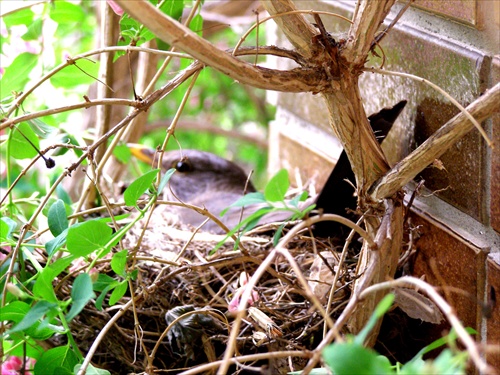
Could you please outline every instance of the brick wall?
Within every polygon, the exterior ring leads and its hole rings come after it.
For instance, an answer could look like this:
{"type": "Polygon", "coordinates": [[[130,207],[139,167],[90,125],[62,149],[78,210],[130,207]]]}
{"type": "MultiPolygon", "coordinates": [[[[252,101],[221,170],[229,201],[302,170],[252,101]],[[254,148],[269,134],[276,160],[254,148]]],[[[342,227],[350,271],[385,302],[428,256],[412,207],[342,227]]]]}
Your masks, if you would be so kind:
{"type": "MultiPolygon", "coordinates": [[[[417,198],[412,210],[412,225],[418,228],[419,236],[415,244],[417,252],[413,266],[413,274],[420,277],[425,274],[426,280],[437,286],[452,286],[465,291],[467,295],[450,292],[450,301],[465,324],[476,328],[483,343],[500,344],[500,301],[488,317],[482,311],[480,301],[487,303],[500,295],[500,113],[483,124],[496,146],[493,150],[487,147],[477,131],[472,131],[440,158],[444,168],[428,167],[415,180],[425,179],[426,190],[417,198]]],[[[395,28],[382,42],[386,58],[385,69],[414,74],[432,81],[444,89],[465,106],[500,80],[500,43],[499,38],[500,2],[473,0],[435,1],[419,0],[403,17],[395,28]]],[[[321,188],[340,153],[340,146],[329,127],[327,112],[320,96],[306,94],[269,93],[269,100],[277,105],[276,120],[271,124],[270,139],[270,173],[282,167],[288,168],[295,183],[298,177],[302,182],[312,179],[317,189],[321,188]]],[[[420,83],[406,79],[365,73],[361,78],[361,91],[367,113],[371,114],[405,99],[408,104],[383,146],[389,161],[393,164],[407,154],[459,111],[439,94],[420,83]]],[[[351,18],[354,2],[324,1],[315,3],[314,10],[327,10],[351,18]]],[[[348,29],[348,24],[335,18],[322,16],[322,20],[334,37],[341,37],[348,29]]],[[[270,27],[271,44],[287,46],[287,41],[270,27]]],[[[500,355],[497,353],[488,357],[489,363],[500,370],[500,355]]],[[[272,59],[269,64],[279,68],[288,68],[287,61],[272,59]]],[[[296,1],[298,8],[311,9],[311,1],[296,1]]],[[[381,60],[373,57],[368,64],[379,67],[381,60]]],[[[397,3],[389,18],[393,18],[401,6],[397,3]]],[[[413,182],[406,188],[409,193],[415,188],[413,182]]]]}

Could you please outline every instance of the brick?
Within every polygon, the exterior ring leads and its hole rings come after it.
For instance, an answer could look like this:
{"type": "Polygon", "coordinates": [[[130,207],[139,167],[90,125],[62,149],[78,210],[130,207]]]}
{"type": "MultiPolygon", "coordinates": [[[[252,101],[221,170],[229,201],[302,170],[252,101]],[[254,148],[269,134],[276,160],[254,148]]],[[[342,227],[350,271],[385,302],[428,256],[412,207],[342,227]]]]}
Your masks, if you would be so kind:
{"type": "MultiPolygon", "coordinates": [[[[460,49],[450,43],[416,34],[407,34],[403,32],[394,32],[387,37],[384,46],[387,57],[387,69],[407,72],[429,80],[441,87],[465,106],[480,95],[487,80],[489,60],[482,55],[465,49],[460,49]]],[[[424,178],[429,189],[436,191],[438,196],[481,222],[485,222],[485,192],[486,188],[485,163],[486,148],[477,131],[472,130],[469,134],[447,151],[440,159],[443,163],[445,169],[427,168],[419,178],[424,178]]],[[[392,87],[392,95],[399,97],[400,91],[405,92],[410,102],[406,111],[412,114],[415,124],[414,133],[415,147],[424,141],[458,112],[442,95],[419,83],[393,78],[375,78],[378,82],[377,87],[392,87]]],[[[411,128],[406,124],[407,131],[411,133],[411,128]]]]}
{"type": "MultiPolygon", "coordinates": [[[[487,261],[487,277],[486,296],[490,303],[492,303],[493,308],[491,312],[491,316],[487,317],[486,322],[486,342],[491,345],[500,345],[500,253],[490,254],[487,261]],[[493,297],[496,301],[492,301],[493,297]]],[[[500,353],[488,353],[486,358],[489,365],[490,365],[500,372],[500,353]]]]}
{"type": "Polygon", "coordinates": [[[485,252],[460,238],[443,225],[413,213],[412,218],[412,226],[419,227],[418,231],[420,235],[415,244],[417,251],[412,268],[412,274],[417,277],[425,276],[426,281],[439,288],[451,287],[462,292],[450,291],[446,293],[444,288],[442,295],[449,296],[448,301],[454,308],[458,316],[465,326],[470,326],[480,331],[481,317],[478,313],[479,307],[477,300],[482,300],[485,286],[485,252]]]}
{"type": "Polygon", "coordinates": [[[459,21],[472,25],[477,25],[477,0],[442,0],[438,1],[432,0],[415,0],[414,6],[424,9],[438,15],[452,18],[459,21]]]}
{"type": "MultiPolygon", "coordinates": [[[[427,168],[416,177],[417,182],[421,179],[425,180],[425,186],[431,190],[436,191],[438,196],[476,219],[484,222],[483,213],[485,198],[484,192],[485,186],[485,177],[482,171],[485,167],[483,155],[485,148],[482,140],[477,132],[472,131],[453,146],[438,159],[443,169],[431,166],[427,168]]],[[[417,145],[422,143],[437,130],[450,118],[458,112],[453,105],[430,99],[425,99],[418,105],[415,126],[415,141],[417,145]]]]}
{"type": "MultiPolygon", "coordinates": [[[[496,147],[491,152],[490,177],[491,186],[490,213],[491,226],[498,232],[500,233],[500,150],[498,146],[500,143],[500,113],[497,112],[492,118],[492,140],[496,147]]],[[[492,60],[492,79],[491,86],[499,82],[500,82],[500,54],[492,60]]]]}

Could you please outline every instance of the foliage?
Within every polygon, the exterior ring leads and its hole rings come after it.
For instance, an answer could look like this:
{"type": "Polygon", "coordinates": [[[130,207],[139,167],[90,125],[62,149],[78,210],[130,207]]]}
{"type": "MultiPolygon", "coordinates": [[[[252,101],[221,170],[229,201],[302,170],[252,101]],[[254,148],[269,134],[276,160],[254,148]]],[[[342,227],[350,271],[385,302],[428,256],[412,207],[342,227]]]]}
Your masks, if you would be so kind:
{"type": "MultiPolygon", "coordinates": [[[[95,138],[95,129],[80,127],[85,121],[85,109],[74,111],[65,110],[23,121],[1,131],[0,172],[2,194],[0,229],[0,286],[2,293],[0,312],[3,361],[2,373],[20,370],[24,362],[19,358],[28,358],[25,369],[27,374],[75,374],[84,360],[70,329],[71,323],[90,302],[100,309],[117,304],[129,291],[129,283],[137,278],[137,269],[130,267],[130,255],[127,249],[112,251],[127,232],[152,207],[174,170],[169,171],[155,184],[159,171],[153,170],[139,176],[123,193],[126,205],[136,208],[140,215],[124,223],[128,215],[114,216],[112,229],[110,218],[95,217],[79,218],[71,217],[77,208],[69,193],[60,182],[71,162],[79,158],[95,138]],[[73,278],[70,297],[62,300],[54,280],[73,278]],[[47,350],[39,343],[57,336],[65,337],[63,345],[47,350]],[[110,263],[112,274],[99,274],[94,267],[96,263],[106,259],[110,263]],[[51,156],[56,162],[55,168],[49,169],[50,160],[44,155],[56,146],[51,156]],[[146,205],[137,203],[145,193],[148,199],[146,205]],[[39,157],[49,160],[46,169],[40,162],[39,157]]],[[[101,3],[58,1],[34,5],[14,5],[1,19],[2,36],[0,46],[2,57],[0,102],[2,120],[81,102],[99,73],[99,56],[72,60],[77,56],[93,49],[98,35],[95,9],[101,3]],[[21,107],[14,104],[21,94],[31,91],[31,87],[37,88],[22,101],[21,107]],[[46,77],[45,83],[38,87],[41,77],[46,77]]],[[[265,131],[265,124],[270,118],[269,107],[265,113],[259,112],[246,91],[230,79],[206,68],[200,75],[190,103],[184,110],[184,115],[194,119],[202,113],[225,130],[238,130],[241,123],[254,122],[265,131]]],[[[266,154],[253,144],[228,142],[224,136],[194,131],[176,131],[177,142],[168,143],[168,150],[179,147],[203,149],[256,164],[261,179],[265,172],[266,154]]],[[[118,46],[139,45],[155,37],[150,31],[126,15],[120,21],[121,35],[118,46]]],[[[173,118],[185,93],[182,89],[171,93],[166,101],[150,112],[150,121],[173,118]]],[[[186,8],[192,7],[192,0],[178,1],[162,1],[161,11],[178,19],[186,8]]],[[[142,143],[153,146],[161,144],[165,136],[164,130],[144,134],[142,143]]],[[[183,61],[164,72],[159,82],[165,82],[190,62],[183,61]]],[[[218,38],[233,46],[239,36],[227,29],[218,38]]],[[[189,26],[200,34],[203,29],[203,20],[198,11],[189,26]]],[[[116,154],[123,163],[130,163],[130,152],[121,144],[116,154]]],[[[109,372],[89,366],[86,373],[104,374],[109,372]]],[[[115,59],[127,58],[123,52],[115,54],[115,59]]],[[[86,158],[80,161],[84,167],[91,166],[86,158]]],[[[170,47],[157,40],[161,49],[166,50],[170,47]]]]}
{"type": "MultiPolygon", "coordinates": [[[[314,209],[315,205],[313,204],[303,207],[299,207],[299,203],[305,201],[307,197],[307,191],[297,195],[292,199],[285,199],[290,183],[287,169],[281,169],[269,180],[264,189],[264,193],[258,192],[249,193],[239,199],[225,210],[221,212],[221,216],[224,216],[230,208],[235,208],[249,206],[258,206],[259,208],[240,222],[235,228],[232,228],[225,238],[215,247],[214,251],[220,247],[229,237],[239,232],[240,237],[257,226],[265,216],[277,212],[282,212],[289,213],[288,217],[285,217],[284,222],[276,231],[274,235],[273,244],[276,245],[281,236],[284,227],[287,221],[292,221],[304,218],[308,213],[314,209]]],[[[235,247],[239,244],[237,240],[235,247]]]]}
{"type": "MultiPolygon", "coordinates": [[[[323,358],[329,368],[316,368],[310,374],[323,375],[333,374],[338,375],[358,374],[363,375],[392,374],[396,375],[458,374],[465,374],[466,364],[468,357],[467,352],[448,349],[444,349],[434,360],[424,360],[423,355],[447,344],[452,347],[457,338],[453,331],[448,335],[435,341],[424,348],[411,360],[403,365],[399,363],[393,366],[388,358],[378,354],[373,350],[363,346],[364,341],[377,322],[392,306],[394,299],[394,293],[385,296],[376,308],[367,324],[359,334],[353,337],[348,337],[346,342],[330,344],[323,351],[323,358]]],[[[301,375],[301,371],[288,373],[292,375],[301,375]]],[[[468,329],[468,333],[474,333],[473,329],[468,329]]]]}
{"type": "MultiPolygon", "coordinates": [[[[81,56],[95,46],[97,23],[93,2],[60,1],[22,7],[3,16],[0,49],[2,56],[0,101],[2,124],[13,121],[1,130],[1,169],[0,270],[2,359],[10,364],[9,370],[39,374],[76,374],[85,363],[70,327],[91,303],[99,310],[118,304],[122,297],[133,294],[132,283],[139,276],[133,255],[119,243],[125,234],[152,209],[174,170],[168,171],[162,178],[158,169],[140,174],[123,193],[124,203],[138,213],[134,216],[114,216],[105,193],[98,191],[91,203],[106,209],[111,217],[105,217],[90,208],[86,213],[69,196],[85,194],[84,190],[70,191],[61,184],[79,166],[83,166],[85,180],[99,187],[96,177],[100,171],[90,150],[97,140],[95,127],[79,128],[85,121],[86,110],[71,111],[68,106],[88,100],[89,85],[95,83],[101,69],[96,54],[81,56]],[[56,338],[62,344],[47,351],[41,342],[56,338]],[[98,273],[95,267],[98,262],[108,262],[110,273],[98,273]],[[64,299],[59,292],[61,287],[68,287],[70,294],[64,299]],[[56,161],[55,169],[46,155],[54,149],[51,155],[56,161]],[[48,109],[53,111],[42,116],[39,112],[48,109]],[[39,161],[45,159],[45,168],[39,161]]],[[[244,87],[234,84],[233,80],[206,68],[199,76],[182,116],[195,117],[201,113],[225,130],[235,130],[245,123],[265,123],[271,118],[270,109],[258,110],[244,87]]],[[[262,193],[249,193],[230,207],[235,208],[256,204],[261,207],[228,234],[246,233],[267,215],[282,211],[290,214],[288,220],[304,218],[314,206],[300,207],[307,197],[305,193],[289,199],[285,195],[289,186],[287,171],[281,170],[269,181],[262,193]]],[[[194,147],[254,162],[263,175],[265,156],[256,145],[230,142],[225,137],[196,131],[175,132],[176,142],[168,142],[166,149],[194,147]]],[[[335,358],[351,356],[353,366],[363,363],[374,372],[394,371],[387,360],[362,347],[362,343],[375,321],[371,321],[360,334],[347,343],[335,344],[324,351],[325,360],[335,372],[342,373],[335,358]]],[[[154,38],[154,34],[126,15],[120,21],[122,33],[117,44],[139,46],[154,38]]],[[[185,95],[185,85],[170,93],[167,100],[147,111],[152,122],[174,118],[185,95]]],[[[432,365],[434,369],[462,371],[464,362],[458,355],[445,351],[432,365]]],[[[152,2],[165,14],[178,18],[185,9],[193,6],[192,0],[152,2]]],[[[154,147],[169,140],[163,129],[143,135],[143,143],[154,147]]],[[[429,363],[422,360],[423,353],[413,361],[397,370],[403,373],[426,371],[429,363]]],[[[162,73],[158,86],[188,65],[182,59],[162,73]]],[[[199,34],[203,28],[203,20],[198,10],[189,26],[199,34]]],[[[227,29],[220,37],[230,48],[239,37],[227,29]]],[[[114,155],[125,164],[131,161],[123,143],[114,155]]],[[[104,374],[109,372],[90,366],[86,367],[87,373],[104,374]]],[[[112,137],[106,133],[102,148],[110,144],[112,137]]],[[[159,51],[170,47],[157,40],[159,51]]],[[[126,59],[128,54],[116,53],[115,59],[126,59]]],[[[281,235],[283,226],[276,231],[275,244],[281,235]]],[[[386,310],[373,316],[376,321],[386,310]]]]}

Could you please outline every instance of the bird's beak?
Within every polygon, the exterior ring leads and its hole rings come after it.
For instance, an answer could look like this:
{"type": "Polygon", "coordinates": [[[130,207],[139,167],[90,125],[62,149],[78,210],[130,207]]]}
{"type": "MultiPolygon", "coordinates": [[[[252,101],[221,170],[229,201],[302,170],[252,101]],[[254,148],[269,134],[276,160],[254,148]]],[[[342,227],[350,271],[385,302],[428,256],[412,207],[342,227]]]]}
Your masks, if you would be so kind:
{"type": "Polygon", "coordinates": [[[155,151],[150,148],[147,147],[139,144],[127,144],[133,156],[142,161],[151,165],[153,162],[154,154],[155,156],[155,151]]]}

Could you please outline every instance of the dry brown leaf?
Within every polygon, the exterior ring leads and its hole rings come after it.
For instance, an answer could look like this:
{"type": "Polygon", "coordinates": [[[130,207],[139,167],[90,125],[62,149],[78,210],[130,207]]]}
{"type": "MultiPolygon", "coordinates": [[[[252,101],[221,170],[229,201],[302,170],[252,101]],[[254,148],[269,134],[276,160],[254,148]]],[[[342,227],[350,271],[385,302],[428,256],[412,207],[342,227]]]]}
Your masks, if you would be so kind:
{"type": "Polygon", "coordinates": [[[395,291],[395,303],[410,317],[414,319],[420,319],[423,321],[435,324],[441,323],[444,319],[443,315],[433,301],[413,289],[405,288],[397,288],[395,291]]]}

